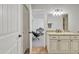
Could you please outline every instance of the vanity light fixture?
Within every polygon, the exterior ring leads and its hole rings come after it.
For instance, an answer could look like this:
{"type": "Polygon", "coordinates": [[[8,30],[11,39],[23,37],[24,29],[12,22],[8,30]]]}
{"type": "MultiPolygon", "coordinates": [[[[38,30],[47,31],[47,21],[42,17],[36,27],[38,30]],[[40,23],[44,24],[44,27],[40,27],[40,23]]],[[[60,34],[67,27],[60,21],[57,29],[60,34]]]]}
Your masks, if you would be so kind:
{"type": "Polygon", "coordinates": [[[65,13],[64,12],[62,9],[55,9],[52,11],[49,12],[55,16],[59,16],[65,13]]]}

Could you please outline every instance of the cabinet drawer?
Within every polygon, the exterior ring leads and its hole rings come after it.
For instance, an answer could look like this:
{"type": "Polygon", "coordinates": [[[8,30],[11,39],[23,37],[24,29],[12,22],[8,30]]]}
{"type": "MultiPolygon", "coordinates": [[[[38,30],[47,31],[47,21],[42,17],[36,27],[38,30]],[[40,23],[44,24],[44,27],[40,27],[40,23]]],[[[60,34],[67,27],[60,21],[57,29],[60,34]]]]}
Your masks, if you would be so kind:
{"type": "Polygon", "coordinates": [[[70,36],[59,36],[59,39],[70,39],[70,36]]]}
{"type": "Polygon", "coordinates": [[[71,36],[71,39],[79,39],[79,36],[71,36]]]}
{"type": "Polygon", "coordinates": [[[49,39],[58,39],[58,36],[49,36],[49,39]]]}

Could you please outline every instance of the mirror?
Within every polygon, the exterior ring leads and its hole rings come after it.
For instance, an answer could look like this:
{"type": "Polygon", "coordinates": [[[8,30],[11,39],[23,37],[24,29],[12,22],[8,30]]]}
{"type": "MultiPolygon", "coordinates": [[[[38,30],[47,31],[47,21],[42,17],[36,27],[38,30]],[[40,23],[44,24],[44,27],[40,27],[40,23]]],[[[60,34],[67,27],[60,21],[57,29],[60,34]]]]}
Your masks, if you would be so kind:
{"type": "Polygon", "coordinates": [[[68,30],[68,14],[64,14],[63,17],[63,29],[66,33],[68,30]]]}
{"type": "Polygon", "coordinates": [[[68,30],[68,14],[64,14],[59,16],[55,16],[51,14],[49,14],[48,13],[47,18],[48,29],[51,29],[56,31],[57,30],[67,32],[68,30]]]}

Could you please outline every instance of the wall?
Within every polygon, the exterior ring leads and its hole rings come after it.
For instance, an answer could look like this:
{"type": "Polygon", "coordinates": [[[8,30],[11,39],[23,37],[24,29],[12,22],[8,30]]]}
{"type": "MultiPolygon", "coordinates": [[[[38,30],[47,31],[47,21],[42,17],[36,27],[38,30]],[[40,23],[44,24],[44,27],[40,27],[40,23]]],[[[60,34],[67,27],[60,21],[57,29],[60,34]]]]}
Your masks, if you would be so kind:
{"type": "Polygon", "coordinates": [[[33,25],[32,23],[33,27],[32,27],[34,31],[38,28],[40,27],[44,28],[44,14],[39,12],[40,11],[33,11],[33,21],[32,19],[33,25]]]}
{"type": "MultiPolygon", "coordinates": [[[[39,27],[46,29],[44,27],[44,23],[45,17],[43,11],[33,11],[33,12],[32,16],[33,14],[32,22],[32,30],[35,31],[37,30],[35,29],[41,28],[39,27]]],[[[44,46],[44,37],[43,35],[39,41],[33,41],[33,47],[44,46]],[[38,43],[38,44],[37,45],[37,43],[38,43]]]]}
{"type": "Polygon", "coordinates": [[[79,25],[78,27],[79,23],[79,15],[78,17],[79,13],[78,10],[79,12],[79,5],[78,4],[74,5],[73,4],[69,5],[62,4],[64,5],[60,4],[55,4],[57,5],[53,4],[48,5],[50,4],[45,5],[47,4],[41,5],[43,4],[39,4],[37,5],[32,5],[32,8],[35,9],[43,9],[47,11],[49,11],[50,8],[55,9],[56,8],[60,8],[67,12],[68,12],[68,16],[69,24],[68,22],[69,26],[69,30],[73,32],[79,31],[79,25]]]}

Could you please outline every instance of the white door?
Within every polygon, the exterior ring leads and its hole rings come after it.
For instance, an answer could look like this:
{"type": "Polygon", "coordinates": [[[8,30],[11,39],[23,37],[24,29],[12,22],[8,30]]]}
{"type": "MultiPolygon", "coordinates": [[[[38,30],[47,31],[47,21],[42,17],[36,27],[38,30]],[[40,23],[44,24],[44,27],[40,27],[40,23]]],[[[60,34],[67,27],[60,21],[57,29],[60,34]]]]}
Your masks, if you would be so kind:
{"type": "Polygon", "coordinates": [[[29,38],[29,10],[24,4],[23,6],[23,51],[25,52],[29,47],[30,44],[29,41],[30,43],[29,38]]]}
{"type": "Polygon", "coordinates": [[[12,54],[16,53],[14,54],[18,53],[18,39],[19,41],[20,37],[18,37],[19,33],[19,21],[20,21],[18,17],[18,11],[19,13],[18,9],[18,5],[14,4],[16,5],[10,4],[8,5],[6,4],[2,5],[0,5],[0,54],[9,53],[14,53],[12,54]]]}
{"type": "MultiPolygon", "coordinates": [[[[29,22],[30,25],[29,26],[29,32],[32,32],[32,9],[30,4],[29,7],[29,19],[30,17],[29,22]]],[[[32,33],[29,33],[30,45],[30,53],[32,53],[32,33]]]]}

